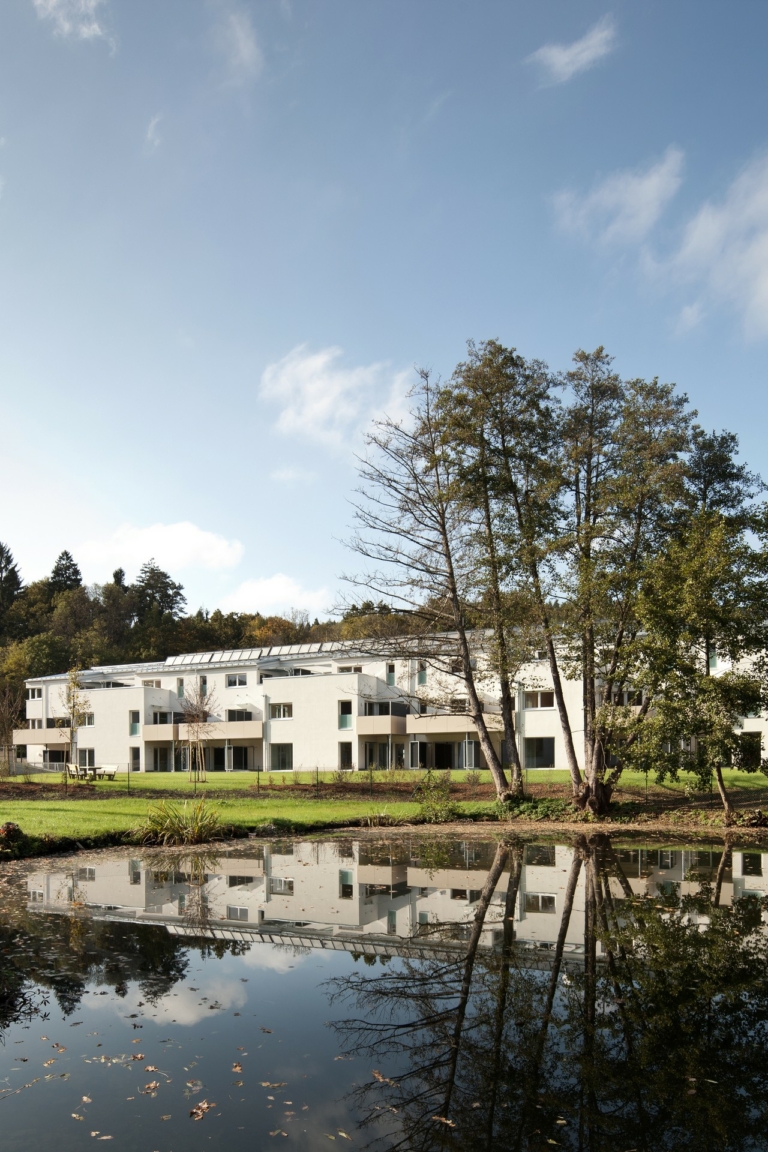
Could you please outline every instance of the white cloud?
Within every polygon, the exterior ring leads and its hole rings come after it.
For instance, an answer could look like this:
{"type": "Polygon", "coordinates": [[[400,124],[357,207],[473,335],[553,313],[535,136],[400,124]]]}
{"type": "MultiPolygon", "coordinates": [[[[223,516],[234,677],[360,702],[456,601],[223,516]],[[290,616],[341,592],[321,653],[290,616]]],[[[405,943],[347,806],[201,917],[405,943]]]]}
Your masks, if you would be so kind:
{"type": "Polygon", "coordinates": [[[589,69],[612,52],[616,45],[616,29],[613,17],[609,14],[602,18],[580,39],[570,44],[553,43],[544,45],[526,59],[526,63],[536,64],[543,70],[547,83],[554,84],[566,82],[576,75],[589,69]]]}
{"type": "Polygon", "coordinates": [[[83,40],[110,39],[100,15],[106,5],[106,0],[32,0],[39,19],[48,21],[53,25],[55,34],[62,37],[83,40]]]}
{"type": "Polygon", "coordinates": [[[162,118],[161,114],[157,114],[151,118],[145,136],[145,145],[148,152],[154,152],[159,146],[161,142],[161,138],[158,131],[159,124],[162,118]]]}
{"type": "Polygon", "coordinates": [[[244,9],[227,6],[216,30],[216,41],[226,69],[226,82],[232,86],[241,87],[253,80],[261,73],[264,63],[263,53],[249,15],[244,9]]]}
{"type": "Polygon", "coordinates": [[[270,479],[282,484],[294,484],[300,482],[307,482],[315,479],[315,473],[300,468],[292,467],[285,467],[274,471],[270,473],[270,479]]]}
{"type": "Polygon", "coordinates": [[[270,577],[247,580],[225,598],[220,605],[221,611],[258,612],[265,614],[287,611],[293,608],[306,610],[310,612],[322,612],[327,610],[331,597],[325,588],[315,590],[304,588],[295,578],[279,573],[270,577]]]}
{"type": "MultiPolygon", "coordinates": [[[[671,276],[680,282],[696,284],[697,293],[717,304],[726,304],[742,314],[746,336],[761,337],[768,335],[768,156],[763,156],[750,163],[733,181],[720,202],[706,201],[696,212],[685,227],[681,244],[671,259],[654,265],[655,273],[666,281],[671,276]]],[[[702,314],[703,303],[699,300],[685,310],[689,320],[702,314]]]]}
{"type": "MultiPolygon", "coordinates": [[[[247,1001],[247,992],[240,981],[229,980],[224,977],[215,977],[207,979],[200,978],[197,992],[188,985],[179,983],[173,990],[152,1004],[152,1014],[158,1024],[176,1023],[183,1026],[190,1026],[204,1019],[209,1021],[218,1014],[211,1012],[209,1005],[216,1002],[222,1010],[241,1009],[247,1001]],[[201,1001],[201,995],[206,995],[207,1001],[201,1001]]],[[[111,996],[103,998],[95,996],[89,997],[88,1008],[93,1012],[117,1017],[123,1022],[128,1010],[141,1012],[142,994],[138,984],[130,983],[126,997],[121,999],[111,996]]]]}
{"type": "Polygon", "coordinates": [[[336,449],[346,448],[372,417],[385,411],[395,419],[403,413],[410,373],[394,373],[384,361],[358,367],[345,367],[339,363],[343,355],[341,347],[330,347],[311,353],[305,345],[299,345],[280,360],[267,366],[262,376],[259,393],[261,398],[280,407],[276,425],[282,433],[314,440],[336,449]]]}
{"type": "Polygon", "coordinates": [[[243,557],[243,545],[237,540],[230,540],[187,521],[168,524],[159,523],[141,528],[126,523],[106,538],[87,541],[74,549],[84,569],[94,573],[94,578],[105,579],[115,566],[122,566],[131,573],[152,556],[160,566],[174,572],[185,568],[228,569],[238,564],[243,557]]]}
{"type": "Polygon", "coordinates": [[[285,975],[290,969],[296,968],[317,957],[300,953],[290,946],[274,945],[256,937],[251,949],[240,958],[240,962],[246,967],[253,969],[266,970],[285,975]]]}
{"type": "Polygon", "coordinates": [[[596,238],[602,243],[636,243],[644,239],[656,223],[669,200],[675,195],[681,183],[684,154],[680,149],[670,146],[661,160],[645,169],[619,171],[610,175],[587,194],[581,195],[571,190],[562,191],[554,196],[553,201],[559,224],[565,229],[588,238],[596,238]]]}

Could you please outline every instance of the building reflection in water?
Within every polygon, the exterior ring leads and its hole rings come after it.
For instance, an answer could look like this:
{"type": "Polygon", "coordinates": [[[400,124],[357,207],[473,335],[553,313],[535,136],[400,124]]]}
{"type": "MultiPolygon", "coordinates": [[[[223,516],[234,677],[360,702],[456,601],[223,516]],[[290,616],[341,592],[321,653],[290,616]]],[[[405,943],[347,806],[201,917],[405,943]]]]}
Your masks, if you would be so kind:
{"type": "Polygon", "coordinates": [[[398,1116],[398,1136],[386,1135],[386,1148],[537,1149],[764,1149],[768,1111],[768,853],[727,847],[642,847],[600,835],[584,835],[567,844],[420,837],[302,842],[274,840],[218,853],[104,855],[63,870],[29,874],[27,911],[156,926],[176,940],[195,937],[239,947],[269,942],[350,952],[369,961],[332,981],[327,990],[336,1009],[335,1028],[343,1053],[369,1058],[372,1076],[353,1089],[354,1105],[374,1143],[380,1118],[398,1116]]]}

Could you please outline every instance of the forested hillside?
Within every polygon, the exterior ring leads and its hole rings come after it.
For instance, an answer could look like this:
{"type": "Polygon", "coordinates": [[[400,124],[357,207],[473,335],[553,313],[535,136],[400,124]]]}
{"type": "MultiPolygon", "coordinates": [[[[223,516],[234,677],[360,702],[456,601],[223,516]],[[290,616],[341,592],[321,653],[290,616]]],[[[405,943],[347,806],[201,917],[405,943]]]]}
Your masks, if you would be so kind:
{"type": "Polygon", "coordinates": [[[349,610],[339,621],[310,621],[306,613],[293,612],[287,617],[243,613],[199,610],[189,615],[183,587],[151,559],[144,564],[134,583],[128,583],[123,568],[118,568],[108,583],[85,586],[78,564],[68,551],[61,552],[49,576],[25,585],[10,548],[0,542],[0,692],[5,703],[0,712],[18,712],[22,701],[21,689],[24,679],[92,665],[154,660],[185,652],[308,642],[360,636],[381,626],[382,610],[370,602],[349,610]]]}

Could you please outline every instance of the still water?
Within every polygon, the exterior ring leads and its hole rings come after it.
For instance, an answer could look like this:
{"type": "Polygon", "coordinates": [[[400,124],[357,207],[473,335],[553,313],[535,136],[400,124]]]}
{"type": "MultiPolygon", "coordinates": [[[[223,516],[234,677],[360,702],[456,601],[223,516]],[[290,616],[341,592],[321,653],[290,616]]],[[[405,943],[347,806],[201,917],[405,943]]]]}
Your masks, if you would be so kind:
{"type": "Polygon", "coordinates": [[[436,1149],[744,1150],[768,1148],[768,849],[634,842],[595,834],[565,842],[394,835],[388,838],[253,842],[208,851],[110,852],[0,867],[0,1130],[3,1150],[78,1149],[105,1141],[116,1151],[349,1147],[436,1149]]]}

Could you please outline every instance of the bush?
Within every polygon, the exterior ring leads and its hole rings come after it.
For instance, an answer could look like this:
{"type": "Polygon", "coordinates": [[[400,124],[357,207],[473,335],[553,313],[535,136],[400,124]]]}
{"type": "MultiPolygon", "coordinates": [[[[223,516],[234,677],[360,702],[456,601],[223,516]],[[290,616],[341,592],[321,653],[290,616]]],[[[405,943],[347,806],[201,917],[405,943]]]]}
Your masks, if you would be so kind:
{"type": "Polygon", "coordinates": [[[161,844],[168,846],[189,845],[206,843],[220,836],[225,830],[222,824],[217,810],[202,799],[192,803],[185,801],[183,806],[164,801],[149,809],[146,822],[137,830],[136,836],[141,842],[161,844]]]}
{"type": "Polygon", "coordinates": [[[570,801],[556,798],[543,797],[539,799],[528,799],[514,800],[507,802],[497,801],[495,807],[496,816],[501,820],[511,820],[517,818],[536,820],[550,820],[554,821],[573,820],[582,818],[582,814],[578,812],[570,801]]]}
{"type": "Polygon", "coordinates": [[[455,819],[459,814],[459,807],[450,801],[450,780],[449,773],[439,777],[429,768],[413,792],[413,799],[419,806],[418,817],[426,823],[442,823],[455,819]]]}

